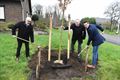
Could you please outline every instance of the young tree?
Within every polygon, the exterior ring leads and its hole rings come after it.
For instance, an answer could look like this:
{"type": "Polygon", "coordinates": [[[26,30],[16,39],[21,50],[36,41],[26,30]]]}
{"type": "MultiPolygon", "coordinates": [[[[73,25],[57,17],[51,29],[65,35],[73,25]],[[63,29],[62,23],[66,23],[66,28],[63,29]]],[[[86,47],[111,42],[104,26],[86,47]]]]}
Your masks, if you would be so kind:
{"type": "MultiPolygon", "coordinates": [[[[61,27],[63,27],[64,23],[64,14],[68,4],[70,4],[72,0],[58,0],[59,2],[59,6],[62,11],[62,23],[61,27]]],[[[61,28],[60,36],[60,40],[59,51],[58,60],[60,60],[61,56],[61,51],[62,39],[62,30],[61,28]]]]}

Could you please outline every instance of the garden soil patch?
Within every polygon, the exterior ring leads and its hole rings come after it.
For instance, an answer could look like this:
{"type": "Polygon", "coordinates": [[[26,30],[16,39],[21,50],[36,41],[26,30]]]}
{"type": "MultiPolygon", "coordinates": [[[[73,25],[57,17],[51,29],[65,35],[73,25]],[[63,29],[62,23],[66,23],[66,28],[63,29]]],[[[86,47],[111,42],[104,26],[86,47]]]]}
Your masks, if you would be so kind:
{"type": "MultiPolygon", "coordinates": [[[[74,78],[79,78],[76,80],[86,80],[85,77],[88,76],[95,76],[95,71],[93,70],[88,70],[86,73],[84,67],[85,66],[84,63],[86,61],[83,61],[79,62],[77,58],[77,54],[75,53],[72,55],[71,56],[67,63],[67,64],[71,64],[73,66],[65,69],[55,69],[50,66],[53,65],[53,62],[58,59],[57,58],[58,51],[56,50],[51,50],[51,62],[48,62],[47,57],[48,59],[48,49],[44,48],[43,50],[42,48],[41,55],[41,62],[39,70],[39,77],[40,78],[36,79],[36,66],[38,63],[38,51],[35,52],[35,54],[33,54],[31,59],[28,64],[28,66],[31,70],[31,73],[29,77],[29,80],[74,80],[74,78]]],[[[65,60],[67,52],[67,50],[63,50],[61,53],[62,60],[65,60]]],[[[90,79],[93,80],[95,79],[90,79]]]]}

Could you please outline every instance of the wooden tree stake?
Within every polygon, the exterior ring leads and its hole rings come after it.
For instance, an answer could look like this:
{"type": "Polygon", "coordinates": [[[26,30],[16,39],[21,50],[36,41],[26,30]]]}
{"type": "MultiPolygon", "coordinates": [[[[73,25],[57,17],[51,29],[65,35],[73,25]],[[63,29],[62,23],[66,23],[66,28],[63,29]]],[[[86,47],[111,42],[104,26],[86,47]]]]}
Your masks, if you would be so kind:
{"type": "Polygon", "coordinates": [[[50,25],[49,38],[49,44],[48,57],[48,61],[51,61],[51,41],[52,29],[52,15],[50,13],[50,25]]]}

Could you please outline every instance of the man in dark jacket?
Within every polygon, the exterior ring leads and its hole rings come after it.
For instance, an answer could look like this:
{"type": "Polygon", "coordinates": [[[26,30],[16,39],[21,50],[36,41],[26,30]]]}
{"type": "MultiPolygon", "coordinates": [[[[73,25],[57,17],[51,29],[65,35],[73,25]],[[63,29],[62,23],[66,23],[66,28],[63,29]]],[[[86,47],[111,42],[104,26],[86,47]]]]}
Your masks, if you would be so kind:
{"type": "MultiPolygon", "coordinates": [[[[71,24],[70,29],[74,30],[73,31],[71,43],[71,53],[75,52],[74,51],[74,46],[76,42],[77,40],[78,42],[78,55],[81,51],[81,45],[83,41],[83,38],[84,40],[86,36],[86,32],[84,26],[83,27],[80,23],[80,20],[78,19],[74,22],[76,23],[71,24]]],[[[67,30],[69,28],[67,27],[64,29],[67,30]]]]}
{"type": "Polygon", "coordinates": [[[13,37],[17,37],[15,36],[16,34],[16,30],[18,30],[17,39],[18,45],[16,55],[16,60],[18,61],[20,56],[20,52],[22,45],[23,42],[25,45],[26,54],[26,58],[29,59],[30,54],[29,53],[29,41],[28,43],[30,37],[31,39],[32,44],[34,41],[34,37],[33,26],[31,25],[31,21],[32,21],[30,17],[27,17],[25,21],[18,22],[16,25],[15,23],[15,25],[12,29],[12,33],[13,37]],[[22,39],[24,39],[25,40],[20,40],[22,39]],[[26,40],[28,41],[23,41],[26,40]],[[20,38],[21,38],[21,39],[20,39],[20,38]]]}
{"type": "Polygon", "coordinates": [[[87,30],[88,34],[89,39],[88,37],[87,48],[90,44],[92,40],[93,51],[92,64],[93,65],[86,65],[91,68],[95,68],[97,64],[98,58],[98,49],[100,44],[102,44],[105,40],[105,38],[99,33],[97,29],[101,30],[103,32],[104,31],[102,27],[99,25],[91,24],[90,25],[88,21],[86,21],[84,22],[84,26],[87,30]]]}

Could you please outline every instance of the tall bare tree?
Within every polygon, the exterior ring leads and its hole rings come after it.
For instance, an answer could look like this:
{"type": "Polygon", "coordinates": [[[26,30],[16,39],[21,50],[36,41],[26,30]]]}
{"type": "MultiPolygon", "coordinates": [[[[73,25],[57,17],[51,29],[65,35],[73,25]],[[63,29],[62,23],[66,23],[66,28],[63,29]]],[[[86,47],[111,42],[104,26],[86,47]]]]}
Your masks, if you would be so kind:
{"type": "Polygon", "coordinates": [[[106,10],[104,13],[106,16],[110,18],[111,25],[110,28],[111,32],[113,30],[113,26],[117,24],[119,19],[120,19],[120,2],[115,2],[111,4],[110,5],[106,10]]]}
{"type": "Polygon", "coordinates": [[[43,6],[39,4],[35,5],[34,4],[33,9],[34,13],[38,15],[40,17],[38,18],[43,18],[43,6]]]}

